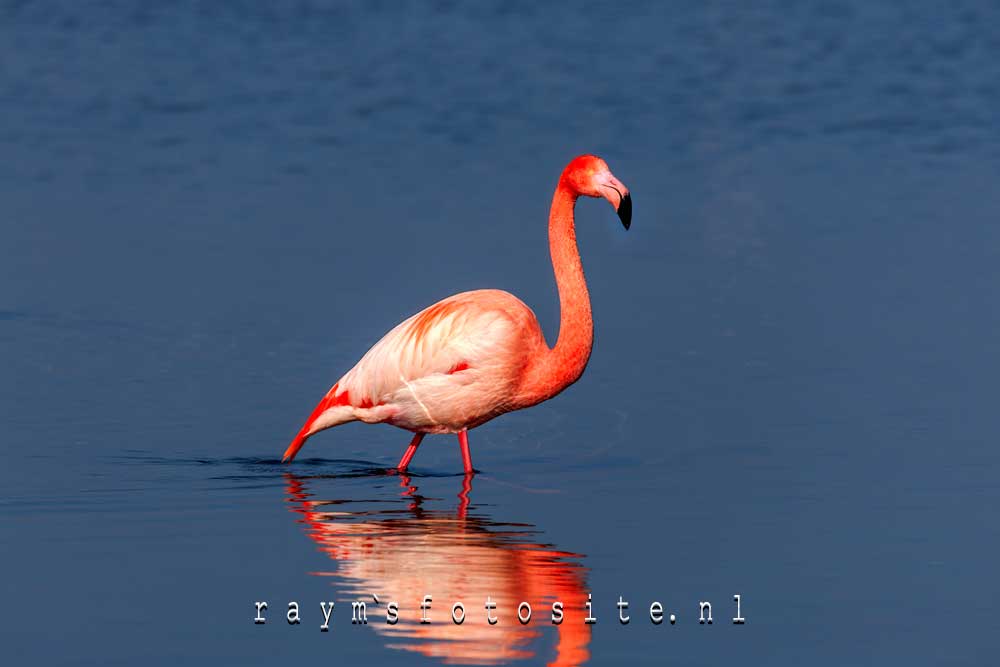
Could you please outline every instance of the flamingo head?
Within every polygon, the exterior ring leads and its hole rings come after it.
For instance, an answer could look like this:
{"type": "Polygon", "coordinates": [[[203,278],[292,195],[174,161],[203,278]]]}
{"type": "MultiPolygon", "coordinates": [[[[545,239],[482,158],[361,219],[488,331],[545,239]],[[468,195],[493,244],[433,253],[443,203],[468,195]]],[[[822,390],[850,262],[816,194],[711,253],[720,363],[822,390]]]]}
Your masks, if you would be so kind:
{"type": "Polygon", "coordinates": [[[607,199],[615,209],[625,229],[628,230],[631,224],[632,202],[628,188],[612,174],[605,161],[595,155],[582,155],[572,160],[564,170],[561,179],[568,187],[578,195],[607,199]]]}

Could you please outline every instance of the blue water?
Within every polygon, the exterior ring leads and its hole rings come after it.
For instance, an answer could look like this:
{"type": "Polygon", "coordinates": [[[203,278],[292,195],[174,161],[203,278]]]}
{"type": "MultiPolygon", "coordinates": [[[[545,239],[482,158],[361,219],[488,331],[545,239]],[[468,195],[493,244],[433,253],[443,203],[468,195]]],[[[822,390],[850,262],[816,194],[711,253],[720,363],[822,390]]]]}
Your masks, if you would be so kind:
{"type": "Polygon", "coordinates": [[[419,665],[452,662],[539,664],[991,664],[998,629],[1000,443],[1000,267],[1000,12],[984,3],[736,3],[578,4],[563,9],[531,3],[24,2],[0,2],[0,563],[3,567],[0,643],[4,664],[294,664],[315,661],[419,665]],[[508,289],[532,306],[553,341],[559,313],[545,235],[550,196],[563,164],[582,151],[601,154],[634,194],[634,220],[627,234],[604,201],[578,205],[578,235],[593,300],[596,342],[582,381],[549,403],[490,422],[470,434],[478,474],[464,491],[458,447],[451,436],[426,439],[407,480],[388,473],[409,440],[399,429],[353,424],[316,436],[291,467],[277,460],[321,394],[394,323],[449,293],[484,287],[508,289]],[[350,600],[369,599],[369,625],[350,624],[350,600]],[[567,603],[564,626],[549,623],[549,603],[558,595],[567,603]],[[678,621],[655,626],[647,616],[654,600],[678,621]],[[598,622],[587,631],[579,604],[590,592],[598,622]],[[499,601],[499,626],[484,625],[486,594],[499,601]],[[290,600],[301,603],[301,624],[289,627],[283,615],[290,600]],[[520,597],[534,607],[528,626],[513,621],[520,597]],[[329,633],[319,632],[325,600],[337,601],[329,633]],[[460,595],[469,617],[461,627],[447,620],[460,595]],[[424,593],[433,595],[430,626],[417,622],[424,593]],[[400,625],[385,625],[386,602],[400,601],[400,625]],[[714,624],[697,623],[702,600],[713,603],[714,624]],[[257,600],[269,601],[266,625],[253,624],[257,600]],[[630,602],[628,626],[617,622],[619,595],[630,602]],[[745,625],[731,624],[738,593],[745,625]]]}

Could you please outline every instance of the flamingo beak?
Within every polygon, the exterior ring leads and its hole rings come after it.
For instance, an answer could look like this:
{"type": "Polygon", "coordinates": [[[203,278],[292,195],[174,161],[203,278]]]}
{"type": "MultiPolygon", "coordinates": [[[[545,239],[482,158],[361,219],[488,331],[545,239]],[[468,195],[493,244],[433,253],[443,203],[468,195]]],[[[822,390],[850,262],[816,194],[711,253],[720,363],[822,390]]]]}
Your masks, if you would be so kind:
{"type": "Polygon", "coordinates": [[[626,231],[629,230],[631,224],[632,212],[632,202],[630,193],[626,192],[622,198],[617,208],[618,215],[626,231]]]}
{"type": "Polygon", "coordinates": [[[600,184],[602,188],[601,192],[606,199],[613,205],[626,231],[630,228],[632,216],[632,202],[630,193],[627,187],[610,173],[606,173],[603,180],[600,184]]]}

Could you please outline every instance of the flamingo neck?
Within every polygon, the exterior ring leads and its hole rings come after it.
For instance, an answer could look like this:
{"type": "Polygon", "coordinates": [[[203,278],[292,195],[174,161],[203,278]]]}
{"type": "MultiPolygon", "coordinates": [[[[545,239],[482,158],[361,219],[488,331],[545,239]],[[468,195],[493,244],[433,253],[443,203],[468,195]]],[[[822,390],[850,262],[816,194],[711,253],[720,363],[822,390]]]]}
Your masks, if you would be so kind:
{"type": "Polygon", "coordinates": [[[558,338],[554,347],[542,350],[536,366],[531,389],[533,399],[544,400],[555,395],[574,382],[582,375],[591,354],[593,339],[593,322],[590,300],[575,235],[574,209],[578,194],[561,179],[553,198],[549,222],[549,235],[550,251],[560,302],[560,324],[558,338]]]}

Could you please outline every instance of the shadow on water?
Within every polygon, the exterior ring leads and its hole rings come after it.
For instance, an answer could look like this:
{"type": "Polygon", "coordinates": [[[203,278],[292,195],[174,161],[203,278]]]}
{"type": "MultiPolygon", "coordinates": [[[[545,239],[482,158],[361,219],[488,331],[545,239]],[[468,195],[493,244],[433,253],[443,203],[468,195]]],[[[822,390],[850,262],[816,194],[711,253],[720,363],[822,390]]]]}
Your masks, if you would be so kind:
{"type": "Polygon", "coordinates": [[[587,595],[586,572],[580,555],[562,551],[541,542],[540,533],[533,525],[497,522],[471,501],[473,475],[465,476],[455,509],[431,509],[432,499],[421,494],[411,475],[398,476],[401,491],[377,500],[344,499],[336,493],[335,481],[340,475],[306,475],[285,473],[290,510],[300,515],[307,534],[336,565],[332,571],[312,573],[329,578],[346,599],[371,602],[378,596],[370,626],[384,638],[388,648],[415,652],[448,664],[501,664],[534,657],[540,643],[549,632],[556,633],[552,665],[581,665],[589,659],[590,627],[582,622],[587,595]],[[396,625],[385,623],[385,604],[398,600],[399,618],[396,625]],[[421,623],[420,604],[426,594],[432,596],[431,623],[421,623]],[[562,601],[566,613],[560,625],[551,624],[552,602],[562,601]],[[532,619],[524,625],[515,618],[521,601],[531,604],[532,619]],[[467,615],[460,626],[449,618],[453,603],[461,602],[467,615]],[[488,597],[497,604],[495,625],[488,624],[485,606],[488,597]]]}

